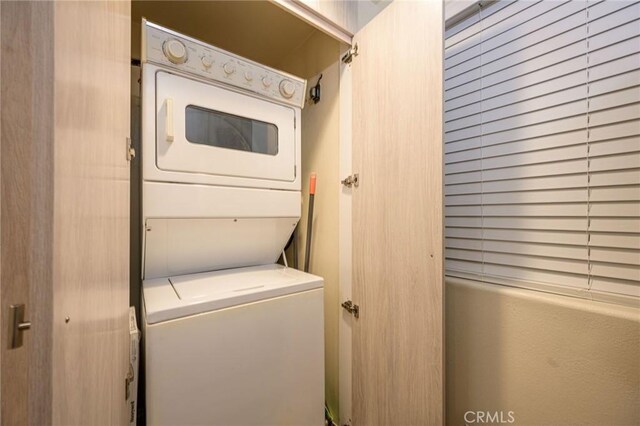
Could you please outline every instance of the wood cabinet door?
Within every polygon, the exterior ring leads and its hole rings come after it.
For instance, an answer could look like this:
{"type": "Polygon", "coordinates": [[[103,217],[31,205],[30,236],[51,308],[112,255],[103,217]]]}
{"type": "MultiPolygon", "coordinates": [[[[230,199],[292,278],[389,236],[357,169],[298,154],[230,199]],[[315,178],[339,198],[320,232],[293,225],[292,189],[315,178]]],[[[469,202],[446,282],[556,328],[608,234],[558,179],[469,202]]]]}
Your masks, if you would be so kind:
{"type": "Polygon", "coordinates": [[[53,180],[54,124],[52,71],[53,55],[53,2],[0,2],[0,209],[0,396],[1,402],[0,425],[38,425],[51,423],[51,327],[53,305],[52,296],[53,180]],[[30,322],[30,329],[21,331],[22,344],[14,340],[13,323],[14,311],[11,306],[23,305],[22,322],[30,322]]]}
{"type": "Polygon", "coordinates": [[[359,186],[353,189],[353,301],[360,307],[359,318],[353,320],[353,385],[352,390],[353,422],[356,426],[373,425],[435,425],[443,423],[444,410],[443,389],[443,193],[442,189],[443,115],[443,20],[442,1],[405,2],[397,1],[388,6],[354,37],[359,52],[352,62],[353,107],[353,172],[359,174],[359,186]]]}
{"type": "Polygon", "coordinates": [[[1,185],[0,244],[0,312],[2,319],[0,358],[0,420],[3,425],[57,425],[128,424],[124,379],[128,371],[129,241],[129,164],[127,153],[130,107],[130,5],[128,1],[1,2],[1,90],[2,104],[0,142],[1,185]],[[23,333],[23,345],[12,349],[9,344],[11,305],[25,304],[25,318],[32,326],[23,333]]]}
{"type": "Polygon", "coordinates": [[[127,139],[130,133],[130,55],[131,7],[129,1],[64,1],[55,3],[54,73],[55,77],[55,112],[53,280],[53,331],[52,384],[53,396],[52,411],[53,423],[58,425],[125,424],[128,420],[125,396],[125,377],[128,371],[129,241],[129,215],[130,163],[127,157],[127,139]]]}

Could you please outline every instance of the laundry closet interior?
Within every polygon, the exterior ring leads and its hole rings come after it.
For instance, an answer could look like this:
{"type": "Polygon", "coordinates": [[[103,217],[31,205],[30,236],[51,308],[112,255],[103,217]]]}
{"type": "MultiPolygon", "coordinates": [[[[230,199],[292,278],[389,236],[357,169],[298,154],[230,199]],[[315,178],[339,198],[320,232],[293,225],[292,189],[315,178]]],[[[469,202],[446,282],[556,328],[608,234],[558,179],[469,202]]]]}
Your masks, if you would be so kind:
{"type": "MultiPolygon", "coordinates": [[[[323,362],[324,401],[330,418],[341,424],[367,424],[377,418],[442,420],[442,179],[441,128],[442,8],[438,1],[411,8],[385,2],[135,1],[131,2],[131,144],[135,157],[131,163],[131,229],[130,298],[143,332],[142,348],[149,344],[143,325],[152,320],[154,306],[143,300],[142,281],[187,273],[205,273],[268,263],[275,250],[278,264],[302,270],[308,261],[310,273],[323,279],[321,323],[323,346],[307,346],[303,355],[323,362]],[[272,126],[265,117],[253,122],[250,138],[267,140],[251,147],[214,146],[219,142],[201,142],[189,119],[212,111],[190,105],[192,98],[217,96],[203,85],[211,72],[220,76],[215,85],[224,89],[228,77],[239,93],[244,89],[302,109],[293,124],[301,152],[286,153],[286,118],[272,126]],[[286,183],[262,185],[271,195],[249,202],[268,212],[269,222],[260,221],[262,215],[217,208],[219,219],[239,228],[202,224],[210,213],[188,211],[186,225],[179,224],[182,205],[225,200],[197,192],[158,192],[153,203],[171,206],[158,217],[147,201],[157,178],[146,176],[146,166],[171,171],[164,179],[168,188],[217,186],[238,191],[230,176],[240,177],[246,187],[257,186],[237,173],[246,152],[233,157],[236,149],[251,151],[265,181],[286,183]],[[144,158],[153,154],[143,140],[145,107],[143,79],[156,78],[155,90],[157,157],[147,166],[144,158]],[[281,199],[269,196],[294,188],[287,181],[298,183],[302,202],[298,216],[288,220],[275,206],[281,199]],[[190,88],[172,87],[171,74],[163,66],[195,66],[190,88]],[[300,155],[290,177],[278,177],[276,158],[300,155]],[[311,176],[316,178],[311,241],[307,247],[311,176]],[[239,57],[229,62],[199,50],[202,43],[239,57]],[[153,39],[157,32],[160,69],[146,72],[153,60],[153,39]],[[195,181],[182,181],[178,174],[186,164],[197,176],[195,181]],[[166,159],[160,155],[175,150],[181,137],[192,152],[185,150],[166,159]],[[433,54],[413,55],[411,49],[394,49],[400,42],[433,54]],[[167,46],[173,31],[180,42],[175,55],[167,46]],[[229,158],[208,157],[208,145],[229,158]],[[401,358],[408,356],[424,357],[425,362],[416,364],[401,358]],[[216,180],[209,181],[210,167],[218,167],[216,180]],[[413,403],[411,395],[430,402],[426,405],[413,403]],[[185,110],[186,119],[168,118],[185,110]],[[180,266],[172,270],[171,259],[178,257],[180,266]],[[286,245],[285,256],[273,248],[286,245]],[[424,31],[424,22],[433,24],[433,30],[424,31]],[[272,245],[263,242],[272,236],[278,241],[272,245]],[[390,380],[398,383],[396,390],[389,386],[390,380]],[[225,258],[212,261],[207,256],[225,258]]],[[[181,298],[202,298],[196,283],[181,283],[174,277],[165,284],[181,298]]],[[[144,384],[149,355],[142,352],[138,419],[145,419],[145,397],[151,394],[144,384]]],[[[310,334],[301,322],[291,333],[310,334]]],[[[249,99],[238,108],[262,108],[249,99]]],[[[231,121],[243,119],[239,113],[224,116],[231,121]]],[[[168,319],[199,312],[186,311],[168,319]]]]}
{"type": "Polygon", "coordinates": [[[398,0],[0,1],[0,326],[0,425],[308,425],[321,426],[432,425],[491,422],[526,424],[635,424],[640,417],[639,313],[640,233],[640,0],[543,1],[398,0]]]}

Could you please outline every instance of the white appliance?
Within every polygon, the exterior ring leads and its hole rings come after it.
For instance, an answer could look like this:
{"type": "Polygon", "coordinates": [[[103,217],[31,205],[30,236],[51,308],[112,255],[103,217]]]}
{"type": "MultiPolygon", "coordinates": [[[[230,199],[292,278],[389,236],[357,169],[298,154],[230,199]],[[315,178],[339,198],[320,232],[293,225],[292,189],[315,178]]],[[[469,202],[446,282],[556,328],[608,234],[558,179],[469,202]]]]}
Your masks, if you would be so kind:
{"type": "Polygon", "coordinates": [[[137,423],[137,416],[139,369],[140,343],[141,335],[136,318],[135,309],[132,305],[129,310],[129,365],[130,380],[127,384],[126,392],[129,419],[128,424],[131,426],[135,426],[137,423]]]}
{"type": "Polygon", "coordinates": [[[143,335],[145,351],[146,406],[147,424],[280,425],[320,425],[324,423],[323,279],[275,264],[299,219],[301,207],[300,150],[300,116],[307,82],[142,20],[142,105],[143,335]]]}

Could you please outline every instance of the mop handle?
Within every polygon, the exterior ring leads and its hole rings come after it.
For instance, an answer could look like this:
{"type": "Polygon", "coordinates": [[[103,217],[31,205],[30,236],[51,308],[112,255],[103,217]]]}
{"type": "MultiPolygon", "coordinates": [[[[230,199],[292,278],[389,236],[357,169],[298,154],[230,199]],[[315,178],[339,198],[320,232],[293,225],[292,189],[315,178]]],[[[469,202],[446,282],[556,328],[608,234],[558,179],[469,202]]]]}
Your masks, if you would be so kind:
{"type": "Polygon", "coordinates": [[[312,173],[310,177],[309,194],[311,195],[315,195],[316,189],[316,174],[314,173],[312,173]]]}
{"type": "Polygon", "coordinates": [[[312,234],[313,220],[314,200],[316,189],[316,174],[312,173],[310,177],[309,190],[309,203],[307,227],[306,250],[304,268],[304,272],[309,272],[309,266],[311,254],[311,244],[312,234]]]}

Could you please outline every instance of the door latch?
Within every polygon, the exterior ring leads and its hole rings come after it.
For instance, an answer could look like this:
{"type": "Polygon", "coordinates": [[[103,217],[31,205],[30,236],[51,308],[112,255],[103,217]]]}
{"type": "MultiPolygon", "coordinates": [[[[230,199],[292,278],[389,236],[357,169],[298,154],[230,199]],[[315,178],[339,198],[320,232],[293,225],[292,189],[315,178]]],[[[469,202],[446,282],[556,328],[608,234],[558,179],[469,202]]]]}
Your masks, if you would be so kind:
{"type": "Polygon", "coordinates": [[[344,186],[349,188],[354,187],[358,187],[359,185],[359,178],[358,174],[352,174],[346,178],[341,181],[341,182],[344,186]]]}
{"type": "Polygon", "coordinates": [[[344,309],[355,317],[355,318],[359,318],[359,306],[355,304],[350,300],[344,301],[341,305],[344,309]]]}
{"type": "Polygon", "coordinates": [[[9,314],[10,318],[10,336],[9,349],[15,349],[21,347],[23,344],[23,332],[31,328],[31,322],[24,320],[25,304],[18,304],[16,305],[10,305],[10,310],[9,314]]]}

